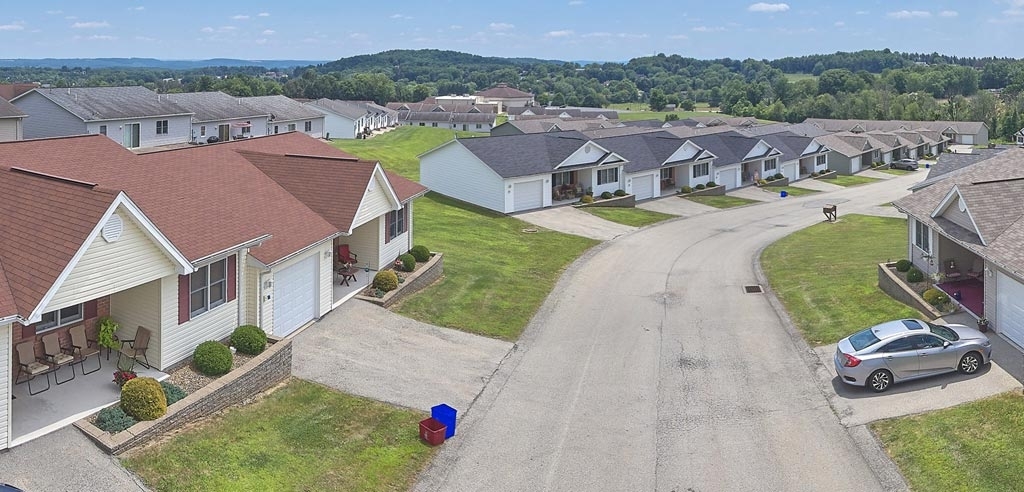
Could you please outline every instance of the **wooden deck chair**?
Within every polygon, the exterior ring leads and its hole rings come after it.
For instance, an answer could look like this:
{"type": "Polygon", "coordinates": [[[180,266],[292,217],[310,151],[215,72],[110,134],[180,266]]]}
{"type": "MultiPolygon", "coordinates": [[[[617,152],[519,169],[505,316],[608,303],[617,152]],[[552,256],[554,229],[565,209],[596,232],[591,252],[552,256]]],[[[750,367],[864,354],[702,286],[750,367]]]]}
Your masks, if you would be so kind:
{"type": "Polygon", "coordinates": [[[47,361],[53,365],[54,371],[54,382],[59,385],[74,379],[75,375],[74,366],[75,358],[65,349],[60,344],[58,335],[55,331],[42,336],[45,357],[47,361]],[[58,376],[59,369],[64,366],[70,366],[72,376],[61,381],[58,376]]]}
{"type": "Polygon", "coordinates": [[[984,272],[984,262],[981,257],[975,257],[970,268],[967,272],[967,276],[976,279],[980,279],[984,272]]]}
{"type": "Polygon", "coordinates": [[[147,368],[152,368],[146,355],[151,335],[149,330],[141,326],[139,326],[133,339],[121,341],[120,353],[128,357],[132,361],[132,365],[129,371],[133,368],[136,361],[140,362],[147,368]],[[141,356],[143,360],[137,359],[141,356]],[[124,346],[128,343],[128,347],[124,346]]]}
{"type": "Polygon", "coordinates": [[[16,384],[28,383],[29,395],[34,395],[50,389],[48,373],[52,371],[53,366],[45,361],[37,358],[34,351],[34,341],[30,340],[19,344],[15,348],[15,354],[19,371],[15,381],[16,384]],[[37,375],[43,375],[46,382],[46,387],[38,391],[33,391],[31,383],[37,375]]]}
{"type": "Polygon", "coordinates": [[[71,328],[69,331],[72,343],[72,354],[80,364],[83,376],[100,370],[102,366],[102,359],[100,356],[100,350],[95,346],[95,342],[90,343],[87,339],[84,326],[80,325],[71,328]],[[95,356],[98,365],[96,369],[85,371],[85,361],[89,358],[95,356]]]}
{"type": "Polygon", "coordinates": [[[958,279],[962,276],[961,272],[957,266],[954,259],[947,259],[944,263],[944,276],[948,279],[953,280],[958,279]]]}
{"type": "Polygon", "coordinates": [[[336,258],[339,265],[355,265],[357,262],[357,255],[351,252],[348,244],[341,244],[336,246],[336,258]]]}

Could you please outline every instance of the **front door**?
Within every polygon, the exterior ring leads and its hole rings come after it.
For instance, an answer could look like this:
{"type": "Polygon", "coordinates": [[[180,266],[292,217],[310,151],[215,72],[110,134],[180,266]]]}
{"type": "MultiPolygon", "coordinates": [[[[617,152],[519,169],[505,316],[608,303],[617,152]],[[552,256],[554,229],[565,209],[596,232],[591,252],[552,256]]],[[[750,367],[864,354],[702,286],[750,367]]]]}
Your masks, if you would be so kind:
{"type": "Polygon", "coordinates": [[[221,141],[228,141],[230,138],[230,126],[227,124],[222,124],[218,126],[218,136],[221,141]]]}
{"type": "Polygon", "coordinates": [[[140,146],[140,123],[134,123],[132,124],[125,124],[123,127],[123,146],[127,148],[136,148],[140,146]]]}

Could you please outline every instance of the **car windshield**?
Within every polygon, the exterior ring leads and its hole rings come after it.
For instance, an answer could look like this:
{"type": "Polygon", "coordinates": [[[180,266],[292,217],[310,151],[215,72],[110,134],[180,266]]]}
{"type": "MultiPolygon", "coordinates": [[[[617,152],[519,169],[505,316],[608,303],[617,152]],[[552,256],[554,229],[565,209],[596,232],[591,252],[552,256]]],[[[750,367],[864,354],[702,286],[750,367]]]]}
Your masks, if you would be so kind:
{"type": "Polygon", "coordinates": [[[932,333],[950,341],[958,341],[959,337],[957,333],[953,330],[945,326],[926,322],[931,332],[932,333]]]}
{"type": "Polygon", "coordinates": [[[870,329],[867,329],[850,336],[849,340],[851,344],[856,351],[859,351],[880,341],[870,329]]]}

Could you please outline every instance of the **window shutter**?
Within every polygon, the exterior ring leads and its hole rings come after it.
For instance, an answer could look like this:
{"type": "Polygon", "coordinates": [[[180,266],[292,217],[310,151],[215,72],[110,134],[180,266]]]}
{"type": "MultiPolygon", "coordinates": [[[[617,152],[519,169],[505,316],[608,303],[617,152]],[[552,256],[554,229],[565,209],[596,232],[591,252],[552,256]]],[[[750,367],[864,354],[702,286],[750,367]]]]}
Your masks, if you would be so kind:
{"type": "Polygon", "coordinates": [[[391,237],[390,230],[391,232],[391,226],[393,214],[392,212],[385,213],[385,230],[384,234],[385,240],[385,244],[390,243],[391,237]]]}
{"type": "Polygon", "coordinates": [[[180,325],[190,320],[190,275],[179,275],[178,296],[178,308],[179,306],[178,321],[180,325]]]}
{"type": "Polygon", "coordinates": [[[96,300],[92,300],[84,303],[83,310],[83,319],[89,319],[97,317],[97,304],[98,304],[96,300]]]}
{"type": "Polygon", "coordinates": [[[236,261],[237,255],[233,255],[227,258],[227,302],[235,300],[237,292],[237,272],[236,261]]]}

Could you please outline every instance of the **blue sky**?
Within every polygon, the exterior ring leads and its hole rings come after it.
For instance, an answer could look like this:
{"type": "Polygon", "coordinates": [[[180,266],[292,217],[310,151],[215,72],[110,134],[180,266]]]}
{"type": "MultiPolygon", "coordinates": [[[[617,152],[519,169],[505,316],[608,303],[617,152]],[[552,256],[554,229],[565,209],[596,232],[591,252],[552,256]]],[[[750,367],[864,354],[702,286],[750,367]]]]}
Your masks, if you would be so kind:
{"type": "Polygon", "coordinates": [[[73,1],[12,2],[0,11],[0,44],[5,58],[144,57],[171,59],[235,58],[328,60],[392,49],[445,48],[488,56],[529,57],[568,60],[622,60],[661,52],[699,58],[775,58],[808,54],[888,48],[893,50],[975,56],[1023,56],[1014,37],[1024,28],[1024,0],[932,1],[786,1],[678,0],[674,1],[564,0],[493,2],[446,0],[335,1],[249,2],[195,1],[147,2],[132,0],[100,3],[73,1]]]}

